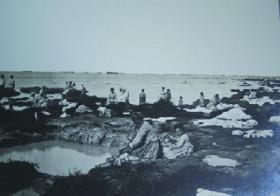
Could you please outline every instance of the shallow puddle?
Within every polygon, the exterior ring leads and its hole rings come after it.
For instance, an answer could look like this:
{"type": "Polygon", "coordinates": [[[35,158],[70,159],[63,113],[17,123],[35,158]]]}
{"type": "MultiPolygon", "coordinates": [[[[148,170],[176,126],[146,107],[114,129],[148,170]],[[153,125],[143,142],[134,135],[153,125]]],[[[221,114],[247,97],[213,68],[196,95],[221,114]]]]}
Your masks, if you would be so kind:
{"type": "Polygon", "coordinates": [[[4,148],[0,149],[0,162],[6,162],[10,160],[18,160],[31,162],[37,164],[39,172],[47,173],[53,175],[67,175],[72,174],[76,171],[80,171],[82,173],[87,173],[90,169],[95,167],[95,166],[105,162],[107,158],[111,157],[113,153],[116,154],[117,149],[112,149],[104,148],[99,146],[85,145],[68,142],[60,141],[46,141],[44,142],[36,143],[25,145],[17,146],[10,148],[4,148]]]}

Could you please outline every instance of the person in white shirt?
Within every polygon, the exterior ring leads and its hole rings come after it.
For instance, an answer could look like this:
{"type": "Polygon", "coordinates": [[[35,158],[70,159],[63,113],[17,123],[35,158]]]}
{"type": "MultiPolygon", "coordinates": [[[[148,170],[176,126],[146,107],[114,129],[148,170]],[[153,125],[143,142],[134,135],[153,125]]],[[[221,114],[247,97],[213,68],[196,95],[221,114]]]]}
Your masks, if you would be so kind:
{"type": "Polygon", "coordinates": [[[125,101],[127,103],[129,103],[129,93],[130,92],[126,91],[126,89],[123,89],[124,102],[125,101]]]}
{"type": "Polygon", "coordinates": [[[117,96],[115,92],[114,93],[114,88],[111,88],[110,91],[110,93],[108,97],[108,104],[113,104],[117,103],[117,96]]]}
{"type": "Polygon", "coordinates": [[[165,87],[162,87],[161,96],[160,95],[160,100],[165,101],[166,100],[166,96],[165,87]]]}

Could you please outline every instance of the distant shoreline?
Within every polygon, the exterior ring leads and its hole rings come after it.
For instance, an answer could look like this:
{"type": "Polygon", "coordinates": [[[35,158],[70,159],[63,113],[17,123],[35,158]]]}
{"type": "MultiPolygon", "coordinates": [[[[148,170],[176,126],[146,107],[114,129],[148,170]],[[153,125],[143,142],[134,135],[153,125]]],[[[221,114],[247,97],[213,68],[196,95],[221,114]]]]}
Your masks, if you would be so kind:
{"type": "Polygon", "coordinates": [[[95,72],[77,71],[33,71],[29,70],[15,71],[4,70],[0,70],[0,74],[3,73],[57,73],[76,74],[95,74],[114,75],[175,75],[194,76],[208,76],[215,77],[213,76],[228,77],[245,77],[264,78],[280,78],[280,76],[266,75],[262,76],[258,75],[241,75],[235,74],[231,75],[223,74],[196,74],[178,73],[132,73],[116,72],[112,71],[102,72],[95,72]]]}

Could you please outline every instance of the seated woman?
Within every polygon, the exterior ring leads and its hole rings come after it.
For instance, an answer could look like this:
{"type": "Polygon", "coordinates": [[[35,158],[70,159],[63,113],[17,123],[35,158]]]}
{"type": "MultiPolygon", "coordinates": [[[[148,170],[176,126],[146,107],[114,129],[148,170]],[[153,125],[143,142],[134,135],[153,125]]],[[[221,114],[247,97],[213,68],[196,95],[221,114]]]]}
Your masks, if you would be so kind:
{"type": "Polygon", "coordinates": [[[135,113],[132,115],[132,119],[135,125],[136,136],[135,134],[135,136],[129,145],[128,149],[128,153],[133,156],[137,157],[141,159],[155,160],[156,159],[163,158],[163,153],[161,144],[155,128],[153,128],[152,123],[151,121],[144,121],[142,116],[138,113],[135,113]]]}
{"type": "Polygon", "coordinates": [[[108,103],[107,104],[111,105],[109,104],[113,104],[117,103],[117,96],[115,92],[114,93],[114,88],[111,88],[110,91],[110,95],[109,93],[107,101],[108,103]]]}

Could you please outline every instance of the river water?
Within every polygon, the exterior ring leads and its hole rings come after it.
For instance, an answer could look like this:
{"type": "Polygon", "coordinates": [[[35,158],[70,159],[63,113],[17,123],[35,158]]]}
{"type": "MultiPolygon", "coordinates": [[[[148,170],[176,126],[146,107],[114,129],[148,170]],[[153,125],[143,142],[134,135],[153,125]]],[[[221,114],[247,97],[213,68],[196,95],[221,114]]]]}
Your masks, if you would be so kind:
{"type": "Polygon", "coordinates": [[[76,171],[80,171],[82,173],[86,173],[92,168],[99,164],[104,163],[106,159],[117,153],[117,149],[113,149],[103,148],[99,146],[88,145],[84,145],[70,142],[58,141],[45,141],[43,142],[35,143],[7,148],[0,148],[0,162],[6,162],[10,160],[16,160],[25,161],[37,164],[39,172],[46,173],[52,175],[59,175],[63,176],[67,175],[72,174],[76,171]]]}

